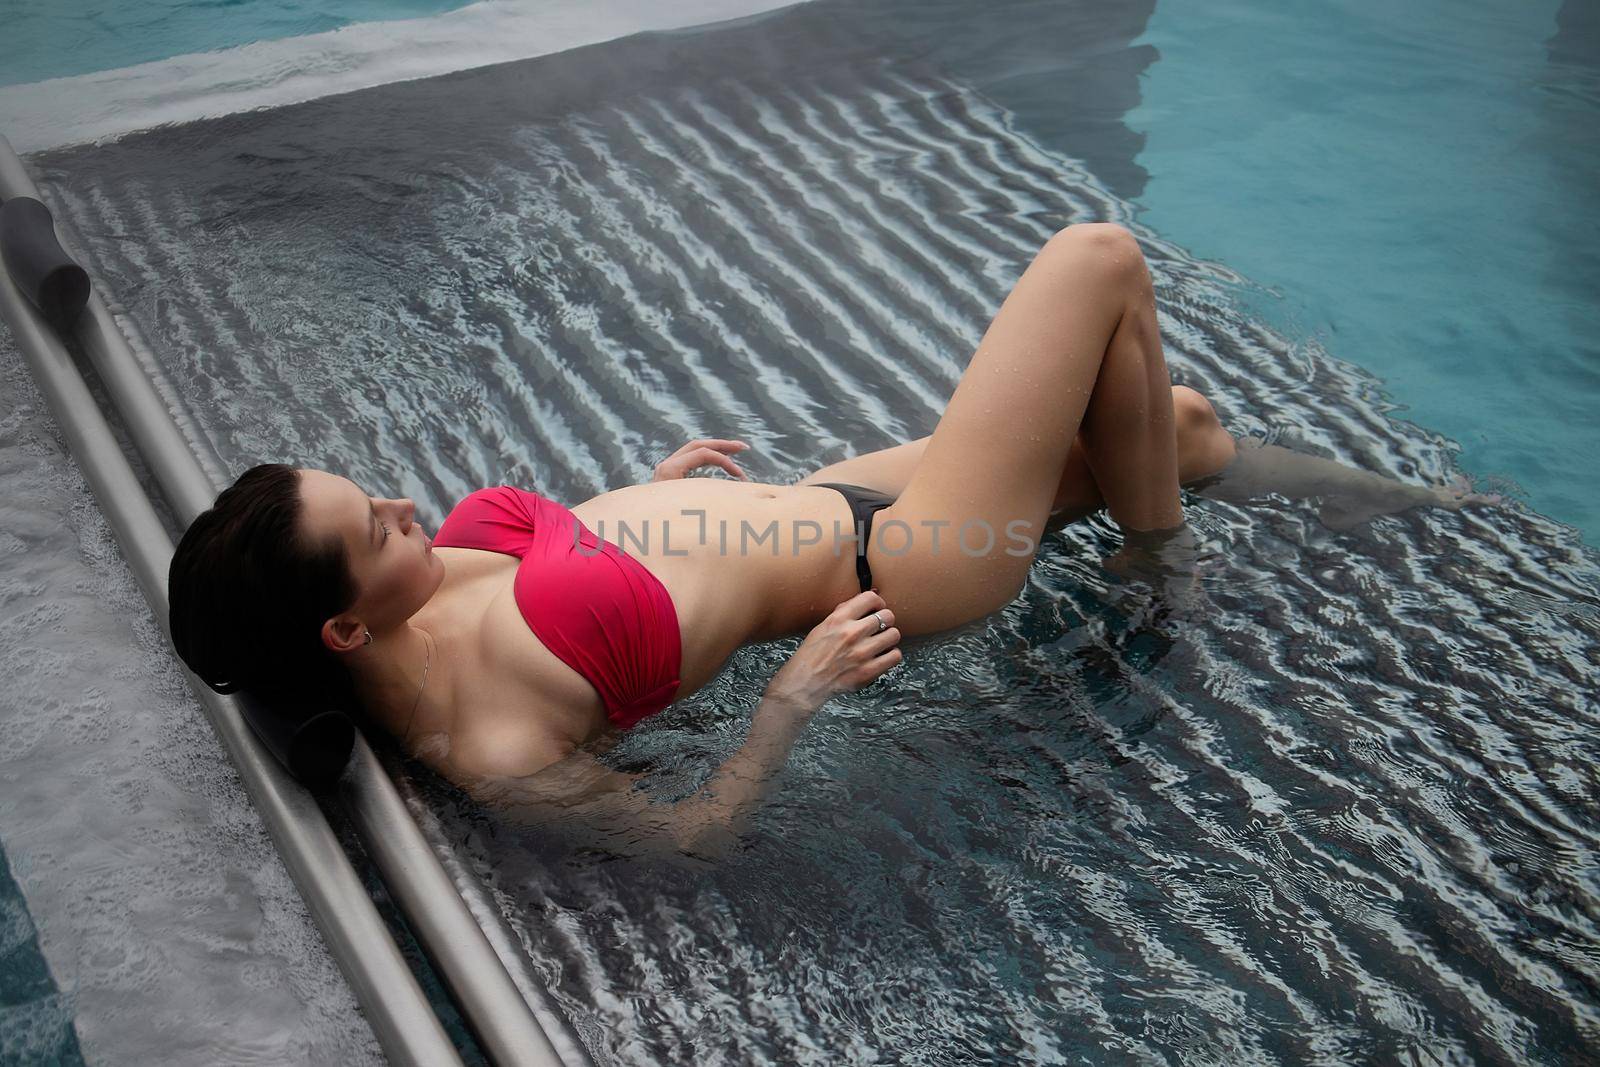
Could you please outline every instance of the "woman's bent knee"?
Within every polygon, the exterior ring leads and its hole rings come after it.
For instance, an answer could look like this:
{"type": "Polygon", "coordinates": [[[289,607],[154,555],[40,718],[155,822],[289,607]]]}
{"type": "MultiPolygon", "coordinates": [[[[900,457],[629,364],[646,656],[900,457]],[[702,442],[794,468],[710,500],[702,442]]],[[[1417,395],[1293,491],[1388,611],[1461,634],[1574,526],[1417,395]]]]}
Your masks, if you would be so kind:
{"type": "Polygon", "coordinates": [[[1203,434],[1220,425],[1213,407],[1204,395],[1192,388],[1175,384],[1172,388],[1172,395],[1175,419],[1180,433],[1203,434]]]}
{"type": "Polygon", "coordinates": [[[1045,244],[1039,256],[1071,257],[1126,280],[1144,282],[1148,276],[1148,270],[1136,238],[1124,227],[1116,223],[1096,222],[1070,225],[1056,232],[1045,244]]]}
{"type": "Polygon", "coordinates": [[[1186,482],[1218,472],[1232,460],[1235,454],[1235,442],[1222,426],[1210,402],[1196,390],[1185,386],[1173,386],[1172,391],[1177,438],[1180,480],[1186,482]]]}
{"type": "Polygon", "coordinates": [[[1087,222],[1071,224],[1057,231],[1050,240],[1051,243],[1070,241],[1084,241],[1109,246],[1124,245],[1131,243],[1136,247],[1137,243],[1130,231],[1122,225],[1108,222],[1087,222]]]}

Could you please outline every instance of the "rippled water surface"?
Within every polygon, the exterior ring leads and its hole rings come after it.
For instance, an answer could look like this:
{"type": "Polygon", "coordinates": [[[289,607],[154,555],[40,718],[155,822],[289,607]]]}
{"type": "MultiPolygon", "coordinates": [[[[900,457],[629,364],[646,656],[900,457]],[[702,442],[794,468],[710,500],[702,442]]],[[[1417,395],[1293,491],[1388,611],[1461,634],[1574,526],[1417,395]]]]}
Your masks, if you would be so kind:
{"type": "MultiPolygon", "coordinates": [[[[1571,529],[1522,508],[1411,513],[1335,534],[1309,504],[1270,496],[1249,507],[1190,501],[1211,565],[1208,612],[1184,618],[1099,565],[1119,540],[1109,523],[1089,521],[1048,542],[1021,599],[983,625],[919,645],[888,683],[834,702],[813,720],[742,850],[718,866],[630,857],[617,841],[581,842],[513,827],[424,780],[439,837],[503,913],[541,979],[601,1062],[1326,1062],[1378,1059],[1569,1063],[1600,1038],[1596,783],[1600,570],[1571,529]]],[[[1084,121],[1080,154],[1044,147],[1005,107],[876,22],[823,3],[709,34],[670,35],[140,136],[34,160],[47,191],[148,340],[174,413],[229,474],[269,458],[332,467],[376,492],[413,495],[429,527],[467,490],[507,480],[569,502],[646,477],[654,461],[693,435],[743,437],[752,476],[782,483],[824,462],[931,431],[981,331],[1040,242],[1067,222],[1113,219],[1136,229],[1153,273],[1173,376],[1211,396],[1228,427],[1417,483],[1451,474],[1450,441],[1387,416],[1379,382],[1321,346],[1278,333],[1239,310],[1248,281],[1141,226],[1101,175],[1129,162],[1113,115],[1084,121]]],[[[744,650],[716,683],[631,733],[607,758],[670,794],[690,790],[740,743],[751,706],[794,642],[744,650]]],[[[1044,27],[1107,101],[1128,92],[1142,61],[1114,62],[1143,23],[1101,12],[1044,27]]]]}

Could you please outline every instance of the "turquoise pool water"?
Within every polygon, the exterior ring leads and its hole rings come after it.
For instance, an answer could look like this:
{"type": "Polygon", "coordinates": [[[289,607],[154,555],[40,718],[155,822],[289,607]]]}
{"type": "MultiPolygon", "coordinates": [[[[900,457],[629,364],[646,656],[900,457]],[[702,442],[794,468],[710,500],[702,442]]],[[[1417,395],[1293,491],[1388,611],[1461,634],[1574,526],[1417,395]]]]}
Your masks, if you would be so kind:
{"type": "Polygon", "coordinates": [[[1400,5],[1373,0],[1287,5],[1266,0],[1159,5],[1137,42],[1159,52],[1141,77],[1142,101],[1125,119],[1146,141],[1136,160],[1150,176],[1135,198],[1142,223],[1274,290],[1250,297],[1250,306],[1289,333],[1375,373],[1403,417],[1461,443],[1460,465],[1477,478],[1515,483],[1532,507],[1581,529],[1591,545],[1600,545],[1600,418],[1600,248],[1600,5],[1558,0],[1426,0],[1400,5]]]}
{"type": "Polygon", "coordinates": [[[136,3],[108,3],[95,0],[16,0],[6,6],[4,33],[0,40],[0,85],[13,85],[124,67],[181,55],[333,30],[355,23],[425,16],[463,6],[464,0],[141,0],[136,3]]]}

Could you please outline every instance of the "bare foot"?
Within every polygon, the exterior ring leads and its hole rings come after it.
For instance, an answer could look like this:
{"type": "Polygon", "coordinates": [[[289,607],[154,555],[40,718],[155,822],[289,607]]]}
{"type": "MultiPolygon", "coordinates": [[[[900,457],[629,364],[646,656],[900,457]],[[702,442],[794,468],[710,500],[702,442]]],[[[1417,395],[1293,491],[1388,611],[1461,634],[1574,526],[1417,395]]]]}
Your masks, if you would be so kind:
{"type": "Polygon", "coordinates": [[[1478,493],[1473,491],[1471,480],[1465,474],[1456,474],[1447,484],[1432,489],[1434,505],[1451,510],[1458,510],[1464,507],[1479,506],[1497,506],[1504,503],[1504,498],[1498,493],[1478,493]]]}
{"type": "Polygon", "coordinates": [[[1191,528],[1185,524],[1170,530],[1146,531],[1125,531],[1123,544],[1116,553],[1101,562],[1105,569],[1125,579],[1141,582],[1152,587],[1160,597],[1185,616],[1196,617],[1210,607],[1210,602],[1204,591],[1202,581],[1206,568],[1198,539],[1191,528]]]}
{"type": "Polygon", "coordinates": [[[1337,532],[1347,531],[1381,515],[1394,514],[1420,507],[1439,507],[1451,510],[1472,506],[1494,506],[1504,502],[1498,494],[1473,493],[1470,480],[1464,475],[1456,475],[1443,486],[1421,487],[1392,482],[1380,487],[1370,487],[1359,493],[1343,493],[1325,498],[1319,509],[1319,519],[1328,528],[1337,532]]]}

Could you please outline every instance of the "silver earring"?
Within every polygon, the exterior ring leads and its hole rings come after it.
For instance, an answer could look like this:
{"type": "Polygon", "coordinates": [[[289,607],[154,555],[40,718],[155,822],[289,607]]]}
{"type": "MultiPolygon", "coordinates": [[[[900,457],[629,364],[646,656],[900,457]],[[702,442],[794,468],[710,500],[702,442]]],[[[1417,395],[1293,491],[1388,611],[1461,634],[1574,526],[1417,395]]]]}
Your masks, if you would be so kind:
{"type": "Polygon", "coordinates": [[[364,629],[364,645],[370,645],[373,640],[373,636],[370,631],[364,629]]]}

